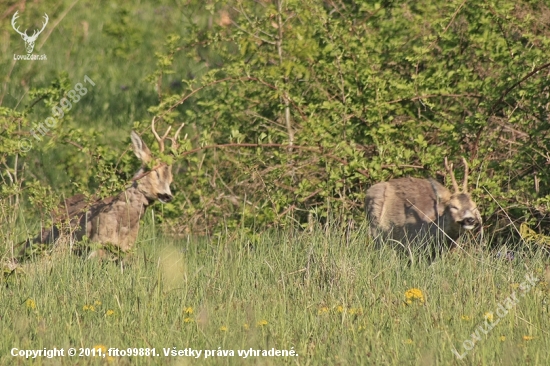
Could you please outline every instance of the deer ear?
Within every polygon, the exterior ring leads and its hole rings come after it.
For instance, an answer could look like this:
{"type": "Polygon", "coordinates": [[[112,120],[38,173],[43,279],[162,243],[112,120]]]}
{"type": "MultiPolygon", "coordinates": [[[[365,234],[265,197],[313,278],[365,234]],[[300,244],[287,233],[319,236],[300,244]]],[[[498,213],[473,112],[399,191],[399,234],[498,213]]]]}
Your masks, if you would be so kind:
{"type": "Polygon", "coordinates": [[[434,179],[430,178],[429,180],[436,196],[439,202],[446,202],[450,200],[451,196],[451,194],[449,190],[434,179]]]}
{"type": "Polygon", "coordinates": [[[151,153],[149,149],[145,143],[138,134],[134,131],[132,131],[131,134],[131,139],[134,153],[138,159],[145,163],[147,163],[151,161],[152,157],[151,158],[151,153]]]}

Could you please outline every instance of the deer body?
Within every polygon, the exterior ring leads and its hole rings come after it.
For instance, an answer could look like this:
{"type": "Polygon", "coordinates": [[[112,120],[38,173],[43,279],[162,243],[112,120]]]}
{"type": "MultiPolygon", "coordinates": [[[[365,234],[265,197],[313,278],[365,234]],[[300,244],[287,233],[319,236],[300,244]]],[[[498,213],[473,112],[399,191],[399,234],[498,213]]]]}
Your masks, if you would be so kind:
{"type": "Polygon", "coordinates": [[[108,243],[116,246],[124,252],[131,249],[136,240],[139,229],[139,222],[150,202],[138,191],[136,187],[132,186],[118,195],[101,200],[93,200],[89,202],[84,195],[77,195],[66,200],[56,213],[56,222],[70,223],[68,228],[61,229],[56,226],[43,230],[40,236],[35,239],[35,243],[53,243],[69,234],[71,241],[81,241],[85,235],[93,243],[108,243]]]}
{"type": "Polygon", "coordinates": [[[110,243],[115,245],[124,252],[130,250],[136,241],[139,229],[139,223],[150,203],[143,194],[138,191],[137,187],[132,186],[112,199],[104,200],[93,207],[83,219],[89,218],[85,224],[84,229],[91,242],[104,243],[110,243]]]}
{"type": "MultiPolygon", "coordinates": [[[[466,190],[467,170],[466,171],[464,187],[464,192],[459,192],[453,173],[451,176],[455,192],[451,193],[448,189],[433,179],[405,178],[395,179],[373,185],[367,190],[365,204],[371,232],[374,237],[385,237],[404,244],[408,242],[434,238],[440,242],[452,242],[452,247],[462,232],[472,229],[482,221],[477,207],[466,190]]],[[[451,168],[446,167],[452,172],[451,168]]]]}
{"type": "MultiPolygon", "coordinates": [[[[66,224],[60,228],[56,224],[52,228],[44,229],[34,241],[36,243],[55,243],[61,238],[68,236],[70,241],[81,241],[85,235],[93,243],[109,244],[113,245],[122,252],[126,252],[132,248],[138,236],[140,220],[143,216],[147,207],[157,200],[163,203],[167,203],[173,199],[170,187],[172,180],[171,166],[153,159],[150,151],[139,135],[132,131],[131,137],[134,153],[143,163],[142,168],[135,174],[132,185],[117,195],[100,200],[88,199],[83,195],[79,195],[69,198],[54,214],[54,221],[66,224]],[[153,168],[148,168],[153,161],[155,163],[153,168]]],[[[155,132],[153,119],[152,129],[160,145],[161,153],[164,149],[163,141],[168,133],[170,128],[161,139],[155,132]]],[[[172,147],[176,147],[177,136],[183,125],[182,125],[172,140],[172,147]]]]}

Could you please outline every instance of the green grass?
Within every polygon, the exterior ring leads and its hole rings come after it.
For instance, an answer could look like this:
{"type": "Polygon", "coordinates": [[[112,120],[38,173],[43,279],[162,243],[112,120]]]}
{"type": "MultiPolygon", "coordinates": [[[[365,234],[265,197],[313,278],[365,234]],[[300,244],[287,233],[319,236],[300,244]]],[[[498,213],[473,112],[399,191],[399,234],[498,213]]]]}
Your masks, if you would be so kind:
{"type": "MultiPolygon", "coordinates": [[[[548,260],[540,251],[518,256],[512,261],[498,259],[487,251],[472,250],[449,253],[431,264],[421,261],[411,266],[406,258],[391,250],[377,250],[367,245],[365,234],[361,229],[348,238],[338,230],[305,232],[288,229],[262,234],[254,246],[239,232],[216,238],[155,239],[152,226],[148,223],[142,230],[136,251],[126,266],[84,260],[68,253],[33,259],[2,282],[0,297],[0,363],[7,365],[31,363],[10,355],[11,348],[28,349],[81,347],[156,348],[159,357],[121,357],[112,362],[119,364],[190,364],[195,361],[188,357],[164,357],[163,348],[206,350],[234,350],[236,356],[201,358],[203,364],[286,364],[309,365],[327,364],[350,365],[383,364],[397,365],[502,364],[546,365],[550,363],[549,318],[549,287],[543,271],[548,260]],[[480,332],[481,340],[459,361],[451,350],[464,353],[463,344],[483,321],[485,313],[492,311],[515,291],[520,302],[486,335],[480,332]],[[239,357],[236,350],[262,349],[296,350],[298,357],[239,357]],[[523,293],[518,287],[527,273],[541,279],[534,288],[523,293]],[[406,303],[405,292],[412,288],[420,289],[425,300],[406,303]]],[[[90,357],[38,358],[32,364],[105,364],[108,360],[90,357]]]]}

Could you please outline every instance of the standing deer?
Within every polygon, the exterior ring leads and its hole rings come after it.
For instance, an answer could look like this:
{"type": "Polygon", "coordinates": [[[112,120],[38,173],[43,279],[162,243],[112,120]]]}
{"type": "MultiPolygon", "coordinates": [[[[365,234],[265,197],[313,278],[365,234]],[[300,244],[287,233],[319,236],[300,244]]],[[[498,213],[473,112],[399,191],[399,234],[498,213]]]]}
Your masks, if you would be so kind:
{"type": "MultiPolygon", "coordinates": [[[[124,191],[115,196],[99,200],[87,199],[81,194],[70,198],[54,213],[55,221],[59,224],[43,230],[38,237],[34,239],[34,243],[56,243],[61,238],[69,236],[70,242],[82,240],[85,235],[91,243],[109,244],[113,246],[116,251],[126,252],[131,249],[135,242],[139,231],[139,223],[147,207],[157,200],[163,203],[170,202],[173,198],[170,188],[172,180],[171,166],[157,159],[153,158],[149,149],[145,143],[137,133],[132,130],[131,139],[134,153],[142,163],[141,167],[132,179],[132,184],[124,191]],[[62,229],[58,227],[61,222],[62,229]]],[[[164,143],[171,128],[171,125],[161,138],[155,130],[155,118],[150,125],[159,146],[159,151],[164,153],[164,143]]],[[[182,124],[171,139],[171,149],[176,150],[178,145],[177,140],[180,132],[184,125],[182,124]]],[[[91,257],[105,254],[102,250],[98,252],[92,252],[91,257]]]]}
{"type": "Polygon", "coordinates": [[[451,178],[454,192],[452,193],[445,187],[433,179],[401,178],[375,184],[366,191],[366,210],[372,236],[382,239],[392,239],[405,246],[414,241],[426,239],[442,239],[453,247],[462,232],[473,229],[477,224],[482,225],[481,215],[467,190],[468,173],[469,173],[467,162],[463,157],[465,172],[462,191],[461,193],[453,172],[453,166],[448,164],[445,157],[445,169],[451,178]]]}

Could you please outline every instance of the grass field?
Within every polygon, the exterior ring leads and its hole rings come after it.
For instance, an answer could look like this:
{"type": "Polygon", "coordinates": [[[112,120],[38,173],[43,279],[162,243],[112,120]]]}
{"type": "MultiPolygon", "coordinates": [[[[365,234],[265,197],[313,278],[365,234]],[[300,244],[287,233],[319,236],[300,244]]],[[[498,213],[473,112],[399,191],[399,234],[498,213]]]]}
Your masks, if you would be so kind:
{"type": "Polygon", "coordinates": [[[421,261],[411,266],[406,258],[393,251],[368,247],[364,229],[347,236],[342,231],[318,229],[312,232],[280,230],[262,234],[253,246],[241,233],[227,233],[219,237],[171,239],[154,238],[154,227],[148,222],[142,229],[137,248],[126,266],[83,259],[67,253],[59,253],[29,261],[3,281],[0,296],[0,364],[5,365],[28,364],[47,365],[70,364],[163,364],[183,365],[197,362],[192,356],[165,356],[163,351],[201,349],[200,364],[392,365],[507,364],[550,365],[549,274],[544,270],[548,259],[538,250],[516,253],[514,260],[498,258],[487,250],[471,250],[449,253],[431,264],[421,261]],[[102,349],[155,348],[156,357],[67,357],[69,347],[102,349]],[[20,350],[64,348],[66,357],[27,359],[10,355],[14,346],[20,350]],[[295,357],[253,356],[250,350],[272,350],[296,351],[295,357]],[[505,315],[499,305],[510,298],[514,299],[505,315]],[[239,354],[239,350],[246,350],[248,357],[239,354]]]}
{"type": "Polygon", "coordinates": [[[550,208],[548,124],[550,11],[544,2],[388,1],[192,1],[166,0],[130,2],[61,0],[55,2],[9,0],[0,16],[0,231],[0,365],[210,365],[550,365],[550,269],[548,223],[550,208]],[[423,256],[408,257],[384,246],[378,250],[369,244],[366,228],[316,228],[310,231],[289,227],[254,232],[251,227],[270,228],[296,222],[305,225],[310,214],[362,222],[365,189],[380,181],[405,176],[441,178],[443,156],[453,160],[462,155],[470,160],[472,192],[489,230],[517,225],[527,243],[512,242],[505,248],[488,234],[489,244],[450,252],[430,263],[423,256]],[[139,163],[130,152],[128,136],[133,128],[151,142],[150,121],[160,116],[174,127],[185,121],[179,156],[174,159],[172,191],[176,198],[154,218],[147,213],[135,249],[124,264],[87,260],[62,249],[42,253],[10,270],[15,244],[39,232],[38,224],[47,222],[51,206],[77,193],[106,194],[128,184],[139,163]],[[49,133],[38,139],[32,136],[38,124],[55,115],[51,108],[86,80],[93,80],[49,133]],[[45,14],[50,19],[34,50],[48,59],[41,62],[16,60],[14,55],[27,54],[18,29],[41,27],[45,14]],[[65,356],[25,358],[26,351],[48,351],[61,348],[65,356]],[[194,233],[188,237],[162,236],[166,233],[194,233]],[[33,142],[30,151],[22,150],[24,140],[33,142]],[[221,231],[223,224],[243,229],[221,231]],[[189,351],[201,351],[196,361],[189,351]]]}

